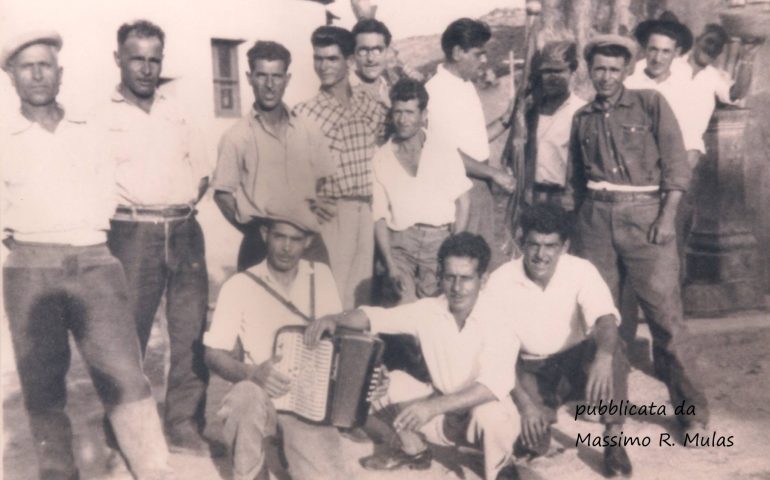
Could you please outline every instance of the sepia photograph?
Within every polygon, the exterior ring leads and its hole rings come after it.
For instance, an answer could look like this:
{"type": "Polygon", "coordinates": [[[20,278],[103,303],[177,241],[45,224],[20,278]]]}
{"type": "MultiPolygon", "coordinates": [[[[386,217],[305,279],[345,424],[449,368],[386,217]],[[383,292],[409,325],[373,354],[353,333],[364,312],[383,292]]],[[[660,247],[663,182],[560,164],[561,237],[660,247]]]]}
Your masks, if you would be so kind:
{"type": "Polygon", "coordinates": [[[0,286],[0,392],[2,396],[0,478],[11,480],[423,480],[669,479],[770,480],[770,0],[0,0],[0,286]]]}

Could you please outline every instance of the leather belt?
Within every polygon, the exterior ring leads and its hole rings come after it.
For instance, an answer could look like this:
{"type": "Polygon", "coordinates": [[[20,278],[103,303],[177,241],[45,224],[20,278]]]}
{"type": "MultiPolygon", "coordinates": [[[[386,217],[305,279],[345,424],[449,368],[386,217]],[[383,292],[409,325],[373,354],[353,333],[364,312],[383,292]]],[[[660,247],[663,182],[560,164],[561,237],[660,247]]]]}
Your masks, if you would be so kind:
{"type": "Polygon", "coordinates": [[[148,220],[152,221],[163,220],[179,220],[188,218],[196,213],[195,209],[189,205],[177,205],[165,207],[151,207],[129,206],[119,205],[116,210],[116,219],[127,220],[148,220]]]}
{"type": "Polygon", "coordinates": [[[558,184],[544,183],[535,183],[533,186],[533,191],[540,193],[564,193],[566,188],[558,184]]]}
{"type": "Polygon", "coordinates": [[[451,227],[449,223],[441,225],[436,226],[436,225],[421,223],[417,223],[411,226],[418,229],[429,230],[447,230],[451,227]]]}
{"type": "Polygon", "coordinates": [[[595,201],[612,202],[629,202],[649,200],[653,199],[660,200],[660,191],[640,192],[632,192],[588,189],[587,193],[587,197],[595,201]]]}

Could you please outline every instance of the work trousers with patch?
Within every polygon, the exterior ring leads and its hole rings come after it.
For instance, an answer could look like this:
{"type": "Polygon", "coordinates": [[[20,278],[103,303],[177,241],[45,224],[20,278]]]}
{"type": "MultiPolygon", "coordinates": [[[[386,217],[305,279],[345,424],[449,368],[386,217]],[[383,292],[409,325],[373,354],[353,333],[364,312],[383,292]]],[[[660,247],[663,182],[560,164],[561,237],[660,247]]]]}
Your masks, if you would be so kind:
{"type": "Polygon", "coordinates": [[[291,478],[295,480],[325,480],[351,478],[346,474],[341,449],[341,437],[335,427],[313,425],[287,414],[277,414],[270,398],[261,387],[249,381],[241,381],[233,386],[222,402],[218,415],[224,422],[222,433],[233,460],[233,480],[253,480],[262,470],[265,465],[265,448],[270,438],[278,435],[282,442],[291,478]]]}
{"type": "Polygon", "coordinates": [[[107,240],[111,251],[122,263],[126,273],[135,326],[144,356],[155,316],[164,293],[166,297],[166,314],[169,340],[170,358],[164,416],[164,424],[167,429],[178,427],[189,421],[194,428],[202,428],[204,422],[205,394],[208,381],[208,371],[204,363],[201,339],[206,323],[208,304],[208,279],[206,267],[203,234],[196,218],[192,215],[181,219],[155,221],[136,221],[114,220],[107,240]]]}
{"type": "Polygon", "coordinates": [[[620,304],[620,287],[624,279],[633,290],[643,310],[651,332],[654,367],[657,376],[666,384],[673,405],[695,405],[696,415],[678,418],[685,427],[696,421],[706,423],[709,415],[706,397],[697,383],[695,352],[684,321],[679,279],[679,259],[676,242],[672,240],[665,244],[653,244],[648,241],[648,231],[660,212],[660,198],[638,199],[611,202],[587,198],[579,210],[575,252],[595,264],[612,291],[616,304],[620,304]]]}
{"type": "MultiPolygon", "coordinates": [[[[564,351],[542,358],[518,358],[516,372],[518,386],[526,392],[536,405],[548,413],[549,418],[555,424],[557,409],[566,402],[572,400],[584,400],[589,370],[595,358],[597,349],[596,344],[592,339],[587,339],[564,351]]],[[[628,383],[629,365],[621,342],[613,355],[612,364],[612,379],[613,397],[602,399],[606,404],[611,400],[619,406],[622,400],[628,400],[628,383]]],[[[603,415],[600,420],[605,424],[624,424],[624,417],[619,414],[614,415],[603,415]]]]}
{"type": "Polygon", "coordinates": [[[336,202],[336,216],[321,225],[321,235],[328,250],[331,270],[341,298],[343,309],[348,310],[360,305],[370,304],[374,256],[374,226],[370,202],[369,198],[338,198],[336,202]]]}
{"type": "MultiPolygon", "coordinates": [[[[248,223],[240,227],[243,237],[239,249],[237,264],[237,271],[241,272],[262,262],[267,257],[267,246],[261,233],[260,227],[268,225],[267,219],[261,218],[254,218],[248,223]]],[[[309,261],[319,262],[329,265],[329,255],[323,240],[320,235],[315,234],[310,245],[303,254],[302,258],[309,261]]]]}
{"type": "MultiPolygon", "coordinates": [[[[484,454],[484,470],[486,480],[494,480],[501,469],[507,465],[512,458],[512,446],[520,431],[520,416],[510,396],[506,396],[503,400],[484,403],[469,410],[438,415],[421,427],[419,431],[429,443],[444,446],[481,446],[484,454]]],[[[389,373],[390,379],[387,395],[383,404],[384,408],[391,410],[390,415],[394,419],[398,412],[410,404],[439,394],[432,385],[421,382],[403,371],[393,371],[389,373]]]]}
{"type": "Polygon", "coordinates": [[[69,369],[71,356],[69,337],[71,333],[90,375],[96,391],[113,425],[119,445],[137,478],[146,478],[166,468],[167,450],[149,383],[142,371],[140,348],[129,307],[126,280],[120,262],[112,256],[105,245],[76,246],[11,242],[11,251],[3,269],[4,299],[22,392],[37,455],[41,480],[55,480],[79,478],[72,450],[72,427],[65,410],[67,398],[66,375],[69,369]]]}

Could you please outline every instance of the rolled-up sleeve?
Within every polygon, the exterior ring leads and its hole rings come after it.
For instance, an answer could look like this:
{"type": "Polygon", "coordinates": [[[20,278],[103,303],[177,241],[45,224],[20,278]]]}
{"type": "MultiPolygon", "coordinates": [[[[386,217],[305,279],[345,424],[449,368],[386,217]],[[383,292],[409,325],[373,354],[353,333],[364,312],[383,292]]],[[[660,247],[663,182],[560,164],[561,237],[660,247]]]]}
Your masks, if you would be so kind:
{"type": "Polygon", "coordinates": [[[239,160],[240,154],[238,146],[238,142],[234,140],[232,131],[225,133],[219,142],[217,164],[213,175],[212,186],[215,190],[233,193],[238,189],[240,178],[239,160]]]}
{"type": "Polygon", "coordinates": [[[615,305],[612,295],[608,286],[594,265],[589,262],[584,260],[585,265],[584,272],[584,277],[577,295],[577,302],[581,310],[585,323],[586,331],[590,333],[598,319],[607,315],[613,315],[615,319],[616,324],[619,325],[620,315],[615,305]]]}
{"type": "Polygon", "coordinates": [[[244,291],[238,287],[239,278],[233,277],[223,285],[219,295],[216,308],[213,314],[211,325],[203,337],[203,344],[208,347],[230,351],[235,348],[241,327],[241,323],[243,316],[241,296],[244,291]]]}
{"type": "Polygon", "coordinates": [[[662,191],[678,190],[687,191],[690,182],[691,170],[688,163],[681,130],[671,107],[661,94],[656,93],[652,98],[650,106],[654,120],[654,132],[657,140],[660,157],[661,178],[660,187],[662,191]]]}

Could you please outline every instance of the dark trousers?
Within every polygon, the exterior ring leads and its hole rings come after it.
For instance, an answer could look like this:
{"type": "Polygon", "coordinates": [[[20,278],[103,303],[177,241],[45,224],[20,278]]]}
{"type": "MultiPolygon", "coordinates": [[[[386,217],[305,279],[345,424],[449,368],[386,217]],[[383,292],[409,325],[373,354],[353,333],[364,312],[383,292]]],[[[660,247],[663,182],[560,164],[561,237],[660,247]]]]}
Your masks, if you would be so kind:
{"type": "MultiPolygon", "coordinates": [[[[516,372],[518,384],[540,408],[549,412],[549,417],[555,422],[557,409],[566,402],[572,400],[584,400],[589,368],[594,360],[597,349],[594,339],[587,339],[571,348],[543,359],[518,359],[516,372]]],[[[613,399],[602,399],[606,402],[612,400],[619,405],[621,401],[628,399],[628,380],[629,366],[621,342],[613,355],[612,365],[613,399]]],[[[621,424],[625,421],[622,415],[602,416],[602,424],[621,424]]]]}
{"type": "MultiPolygon", "coordinates": [[[[260,232],[260,227],[267,225],[267,220],[260,218],[254,218],[249,223],[242,225],[241,229],[243,236],[238,255],[237,264],[237,271],[241,272],[263,261],[267,255],[267,246],[260,232]]],[[[329,256],[325,245],[320,235],[315,234],[311,243],[304,253],[302,258],[309,261],[320,262],[329,265],[329,256]]]]}
{"type": "Polygon", "coordinates": [[[78,478],[72,451],[72,430],[65,408],[67,398],[66,379],[71,355],[68,335],[70,331],[88,369],[97,393],[108,411],[114,406],[148,398],[151,394],[149,383],[142,371],[139,343],[131,318],[127,293],[126,279],[119,261],[112,256],[105,245],[78,247],[62,245],[11,244],[11,252],[3,268],[4,298],[20,382],[41,472],[41,479],[63,479],[78,478]]]}
{"type": "Polygon", "coordinates": [[[205,328],[208,304],[208,279],[205,260],[203,233],[195,217],[191,216],[184,219],[155,222],[137,221],[113,221],[108,243],[112,252],[123,264],[128,282],[136,327],[143,354],[146,350],[154,318],[162,296],[166,293],[166,312],[170,350],[170,362],[165,403],[164,422],[167,429],[189,421],[196,427],[202,427],[204,422],[205,394],[208,381],[208,371],[204,363],[201,339],[205,328]]]}
{"type": "Polygon", "coordinates": [[[578,214],[578,224],[576,240],[576,251],[595,265],[612,291],[616,304],[620,304],[621,285],[625,282],[632,288],[643,310],[652,335],[653,359],[656,375],[666,384],[673,405],[680,405],[683,401],[695,407],[696,415],[678,418],[687,427],[692,421],[707,422],[709,414],[706,397],[696,382],[695,355],[683,317],[679,272],[679,258],[675,240],[662,245],[650,243],[647,238],[650,225],[657,219],[661,202],[657,199],[617,202],[597,201],[589,198],[583,203],[578,214]]]}

